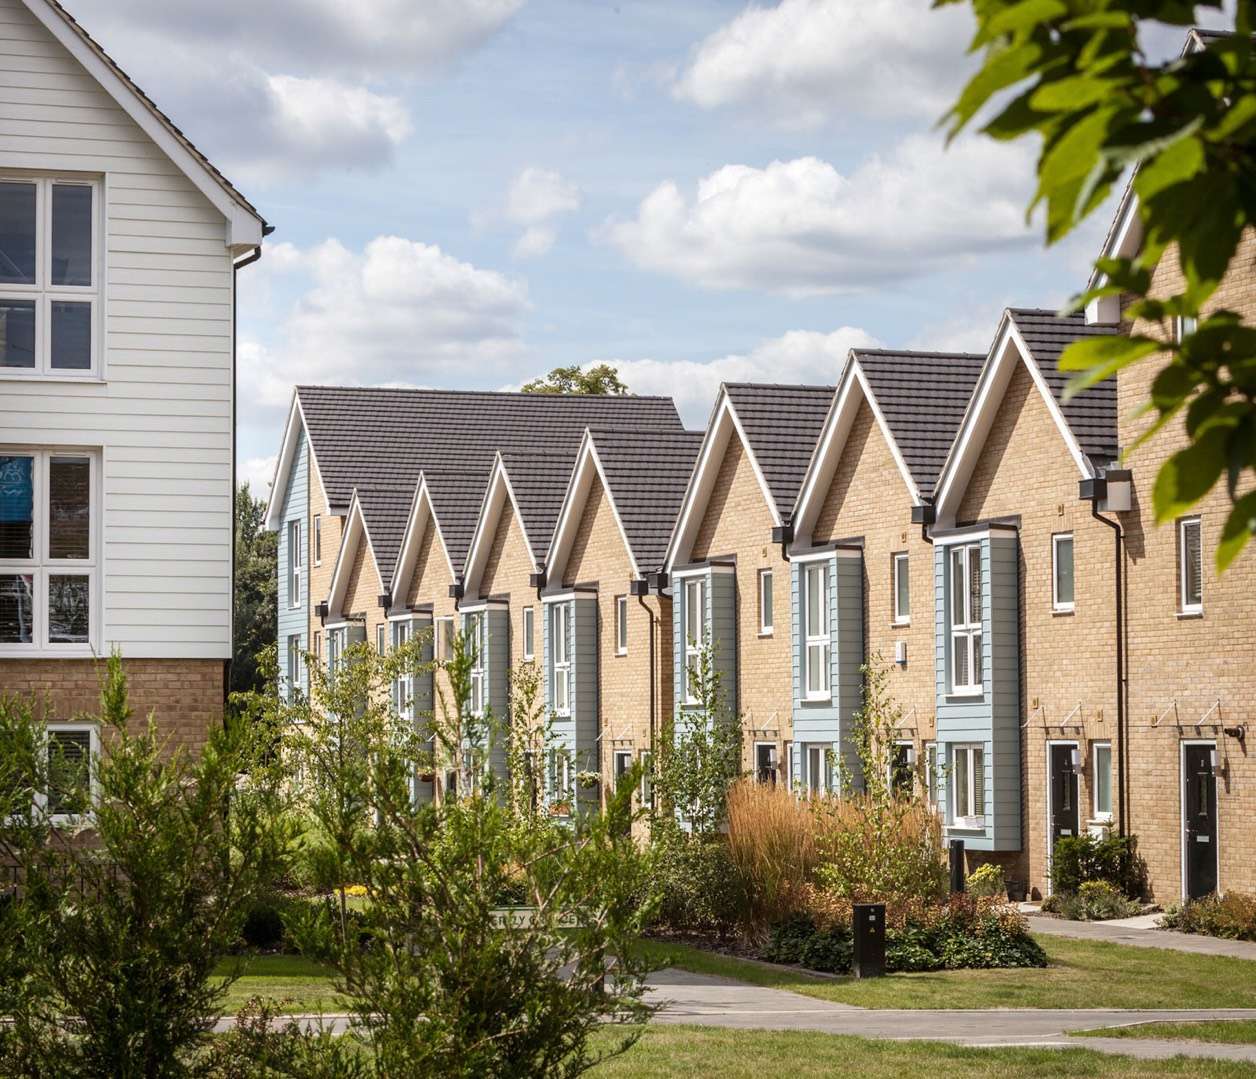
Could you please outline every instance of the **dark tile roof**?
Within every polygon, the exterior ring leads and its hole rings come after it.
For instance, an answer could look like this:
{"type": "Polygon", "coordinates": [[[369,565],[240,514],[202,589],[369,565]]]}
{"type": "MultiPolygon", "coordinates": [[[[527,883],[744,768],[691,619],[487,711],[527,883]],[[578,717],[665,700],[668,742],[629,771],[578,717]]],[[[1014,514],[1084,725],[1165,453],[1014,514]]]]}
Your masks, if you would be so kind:
{"type": "Polygon", "coordinates": [[[669,542],[704,436],[704,432],[678,430],[652,431],[597,428],[590,431],[616,509],[638,569],[644,574],[658,571],[663,567],[669,542]]]}
{"type": "Polygon", "coordinates": [[[866,378],[872,393],[922,498],[932,499],[936,482],[959,429],[986,358],[980,354],[856,349],[853,354],[866,378]]]}
{"type": "MultiPolygon", "coordinates": [[[[631,428],[683,426],[670,397],[550,395],[480,391],[298,386],[296,390],[320,475],[333,511],[344,512],[354,489],[407,488],[412,499],[420,473],[426,474],[443,536],[456,574],[461,572],[496,451],[564,453],[573,459],[586,427],[592,424],[631,428]]],[[[376,558],[393,567],[398,551],[376,538],[376,558]]]]}
{"type": "Polygon", "coordinates": [[[1081,338],[1112,335],[1119,331],[1117,324],[1088,324],[1083,313],[1062,317],[1055,312],[1038,309],[1009,309],[1008,314],[1040,369],[1081,449],[1097,465],[1105,465],[1117,459],[1119,452],[1117,425],[1117,387],[1115,377],[1109,378],[1066,402],[1063,396],[1071,375],[1058,369],[1059,357],[1068,345],[1081,338]]]}
{"type": "Polygon", "coordinates": [[[413,485],[377,483],[358,487],[357,492],[381,580],[385,583],[386,588],[391,580],[413,499],[414,489],[413,485]]]}
{"type": "Polygon", "coordinates": [[[834,387],[739,383],[726,383],[724,387],[783,520],[790,516],[834,394],[834,387]]]}
{"type": "Polygon", "coordinates": [[[518,512],[532,552],[541,567],[545,563],[579,445],[578,441],[565,452],[543,453],[523,450],[507,450],[502,452],[503,464],[516,500],[518,512]]]}

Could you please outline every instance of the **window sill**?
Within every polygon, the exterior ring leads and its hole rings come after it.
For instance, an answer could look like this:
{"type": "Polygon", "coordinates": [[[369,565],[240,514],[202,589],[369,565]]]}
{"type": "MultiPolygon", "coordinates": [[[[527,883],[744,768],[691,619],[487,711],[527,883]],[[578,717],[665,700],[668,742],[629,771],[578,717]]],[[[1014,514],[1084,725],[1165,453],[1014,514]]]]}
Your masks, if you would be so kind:
{"type": "Polygon", "coordinates": [[[58,647],[46,646],[18,646],[0,645],[0,659],[94,659],[98,657],[98,652],[89,645],[63,646],[58,647]]]}
{"type": "Polygon", "coordinates": [[[617,658],[626,657],[628,654],[627,650],[619,650],[617,649],[613,655],[617,658]]]}
{"type": "Polygon", "coordinates": [[[1053,607],[1052,612],[1053,616],[1071,616],[1075,614],[1075,607],[1053,607]]]}
{"type": "Polygon", "coordinates": [[[912,623],[910,618],[905,619],[898,619],[892,620],[890,624],[891,628],[900,629],[910,627],[912,623]]]}
{"type": "Polygon", "coordinates": [[[798,700],[799,705],[831,705],[833,700],[832,694],[827,695],[807,696],[798,700]]]}
{"type": "Polygon", "coordinates": [[[1179,620],[1187,620],[1202,619],[1204,616],[1204,612],[1201,608],[1197,610],[1186,610],[1177,612],[1175,617],[1179,620]]]}
{"type": "Polygon", "coordinates": [[[768,638],[772,638],[775,632],[771,629],[760,629],[757,635],[759,639],[768,638]]]}
{"type": "Polygon", "coordinates": [[[28,383],[33,385],[44,384],[71,384],[104,385],[107,380],[99,374],[62,375],[31,373],[25,369],[18,371],[7,369],[0,369],[0,381],[28,383]]]}
{"type": "Polygon", "coordinates": [[[966,818],[946,826],[947,833],[952,833],[961,831],[974,834],[983,833],[986,829],[984,819],[966,818]]]}
{"type": "Polygon", "coordinates": [[[948,699],[973,700],[984,699],[984,688],[980,689],[966,690],[952,690],[947,695],[948,699]]]}

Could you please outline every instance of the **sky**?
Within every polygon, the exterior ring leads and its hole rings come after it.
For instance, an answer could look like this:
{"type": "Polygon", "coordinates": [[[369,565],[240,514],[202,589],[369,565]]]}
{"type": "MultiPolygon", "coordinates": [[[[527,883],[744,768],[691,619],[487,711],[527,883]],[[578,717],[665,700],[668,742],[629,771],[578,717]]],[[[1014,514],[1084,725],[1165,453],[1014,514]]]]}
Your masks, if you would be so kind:
{"type": "MultiPolygon", "coordinates": [[[[851,346],[885,346],[985,352],[1006,306],[1058,307],[1083,287],[1110,216],[1101,212],[1059,246],[1044,251],[1041,224],[1024,216],[1033,188],[1034,147],[963,136],[948,147],[936,123],[976,65],[965,53],[973,29],[967,4],[932,10],[929,0],[785,0],[757,6],[716,0],[295,0],[67,0],[71,12],[274,225],[260,261],[239,274],[237,470],[260,496],[269,486],[294,383],[410,385],[451,388],[512,388],[559,365],[612,362],[633,392],[672,394],[688,427],[703,427],[722,379],[833,384],[851,346]]],[[[1164,52],[1179,49],[1182,31],[1164,29],[1152,44],[1164,52]]]]}

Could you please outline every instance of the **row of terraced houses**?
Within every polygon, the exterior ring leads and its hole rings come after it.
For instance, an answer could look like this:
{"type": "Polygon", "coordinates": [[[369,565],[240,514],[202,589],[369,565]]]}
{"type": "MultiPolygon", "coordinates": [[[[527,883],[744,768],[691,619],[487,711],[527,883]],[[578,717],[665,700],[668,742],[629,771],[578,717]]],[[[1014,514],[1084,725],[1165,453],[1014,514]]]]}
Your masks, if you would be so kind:
{"type": "MultiPolygon", "coordinates": [[[[1212,560],[1229,501],[1216,491],[1189,516],[1157,528],[1148,496],[1158,465],[1185,440],[1175,424],[1123,461],[1147,421],[1136,416],[1158,365],[1151,361],[1070,400],[1056,360],[1079,337],[1164,329],[1122,322],[1120,303],[1104,301],[1074,316],[1021,308],[1004,311],[986,355],[856,349],[821,385],[723,384],[704,432],[685,431],[670,399],[299,386],[284,435],[267,523],[280,533],[279,637],[289,686],[305,688],[304,655],[331,665],[356,641],[381,648],[426,633],[443,655],[456,631],[474,641],[473,709],[507,713],[512,667],[536,662],[561,746],[545,777],[551,801],[572,802],[572,770],[599,772],[603,791],[655,751],[661,732],[694,703],[688,671],[709,645],[731,711],[741,722],[745,771],[803,792],[839,792],[843,776],[859,781],[853,733],[869,658],[881,657],[902,716],[893,753],[896,775],[920,775],[950,839],[963,839],[970,861],[994,860],[1037,893],[1045,891],[1054,840],[1083,832],[1137,834],[1158,897],[1256,886],[1256,850],[1246,825],[1256,807],[1256,771],[1245,742],[1256,682],[1256,562],[1249,556],[1219,577],[1212,560]]],[[[1250,241],[1214,302],[1256,317],[1250,241]]],[[[1104,252],[1129,254],[1139,243],[1136,205],[1126,197],[1104,252]]],[[[397,698],[430,710],[437,688],[431,679],[397,698]]],[[[443,798],[458,778],[436,770],[420,796],[443,798]]],[[[1176,263],[1167,255],[1156,276],[1167,287],[1176,263]]]]}
{"type": "MultiPolygon", "coordinates": [[[[288,690],[307,686],[306,655],[330,664],[357,640],[384,649],[429,629],[442,655],[457,631],[476,641],[475,707],[506,711],[511,668],[536,662],[567,760],[614,785],[691,703],[685,671],[704,646],[713,649],[730,709],[742,723],[745,768],[764,781],[825,793],[855,769],[850,740],[868,657],[882,656],[903,717],[894,753],[919,769],[948,836],[1042,892],[1054,838],[1087,830],[1137,833],[1158,898],[1256,886],[1256,769],[1246,743],[1256,691],[1256,556],[1248,554],[1220,578],[1211,567],[1228,499],[1214,491],[1186,518],[1156,527],[1149,504],[1156,469],[1186,438],[1173,423],[1123,461],[1147,421],[1134,418],[1158,366],[1151,360],[1068,402],[1055,360],[1078,336],[1130,332],[1115,299],[1074,317],[1023,309],[1005,311],[985,356],[857,350],[812,386],[724,385],[703,432],[686,432],[670,400],[318,387],[295,391],[267,517],[279,534],[278,636],[288,690]]],[[[0,691],[37,694],[57,746],[98,753],[101,734],[80,715],[93,707],[100,654],[121,652],[138,714],[154,710],[175,742],[195,747],[221,718],[231,645],[236,274],[262,253],[266,221],[54,0],[0,0],[0,691]]],[[[1256,322],[1250,236],[1214,301],[1256,322]]],[[[1139,247],[1138,207],[1127,196],[1104,243],[1107,255],[1139,247]]],[[[431,707],[436,686],[418,680],[397,698],[417,712],[431,707]]],[[[421,796],[442,799],[457,777],[435,772],[421,796]]],[[[571,768],[554,768],[548,796],[566,798],[571,768]]],[[[1160,287],[1177,283],[1171,253],[1156,271],[1160,287]]]]}

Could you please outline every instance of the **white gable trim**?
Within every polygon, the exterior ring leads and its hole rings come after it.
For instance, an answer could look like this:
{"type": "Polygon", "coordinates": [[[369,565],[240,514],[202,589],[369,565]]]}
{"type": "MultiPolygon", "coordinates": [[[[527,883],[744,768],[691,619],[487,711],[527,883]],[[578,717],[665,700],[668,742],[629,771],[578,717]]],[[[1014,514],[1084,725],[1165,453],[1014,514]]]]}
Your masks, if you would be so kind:
{"type": "Polygon", "coordinates": [[[259,214],[241,201],[241,197],[190,148],[190,144],[104,53],[103,49],[58,5],[45,0],[22,0],[26,7],[184,174],[224,216],[227,222],[224,240],[228,247],[243,248],[262,244],[264,223],[259,214]]]}
{"type": "Polygon", "coordinates": [[[638,579],[642,576],[614,499],[613,494],[591,432],[586,429],[566,492],[545,568],[547,580],[557,582],[565,570],[587,502],[595,472],[599,478],[629,558],[633,576],[638,579]]]}
{"type": "Polygon", "coordinates": [[[277,531],[282,522],[283,500],[299,446],[299,439],[304,438],[307,442],[311,471],[318,471],[318,481],[324,504],[330,513],[330,504],[315,460],[313,443],[308,439],[306,426],[298,394],[294,390],[292,403],[286,423],[280,450],[276,460],[276,472],[272,482],[264,525],[269,531],[277,531]]]}
{"type": "Polygon", "coordinates": [[[794,527],[794,543],[802,547],[809,545],[813,528],[829,491],[861,402],[866,401],[904,481],[913,505],[921,505],[920,493],[853,350],[849,355],[806,474],[792,516],[794,527]]]}
{"type": "Polygon", "coordinates": [[[399,604],[408,595],[416,567],[418,551],[429,526],[433,528],[452,578],[454,571],[427,485],[425,474],[421,474],[407,519],[393,580],[392,594],[394,606],[399,604]]]}
{"type": "Polygon", "coordinates": [[[477,595],[490,550],[507,498],[512,506],[527,548],[533,572],[541,572],[512,487],[500,450],[496,455],[467,558],[464,573],[464,595],[470,599],[477,595]]]}
{"type": "Polygon", "coordinates": [[[668,549],[666,568],[670,571],[675,565],[687,563],[701,519],[701,515],[709,502],[717,475],[725,457],[730,437],[735,432],[750,462],[774,524],[779,527],[782,523],[777,507],[725,387],[721,386],[696,464],[690,479],[668,549]]]}
{"type": "Polygon", "coordinates": [[[351,501],[329,589],[327,622],[343,619],[347,613],[342,611],[348,582],[361,542],[365,538],[375,568],[380,595],[386,590],[379,575],[378,566],[359,498],[355,488],[351,501]]]}
{"type": "Polygon", "coordinates": [[[959,506],[976,464],[984,449],[992,424],[1018,362],[1026,366],[1082,478],[1091,478],[1095,475],[1090,462],[1083,452],[1052,393],[1009,313],[1005,311],[995,341],[984,365],[977,386],[966,410],[963,422],[940,475],[935,500],[937,528],[948,528],[954,525],[959,506]]]}

